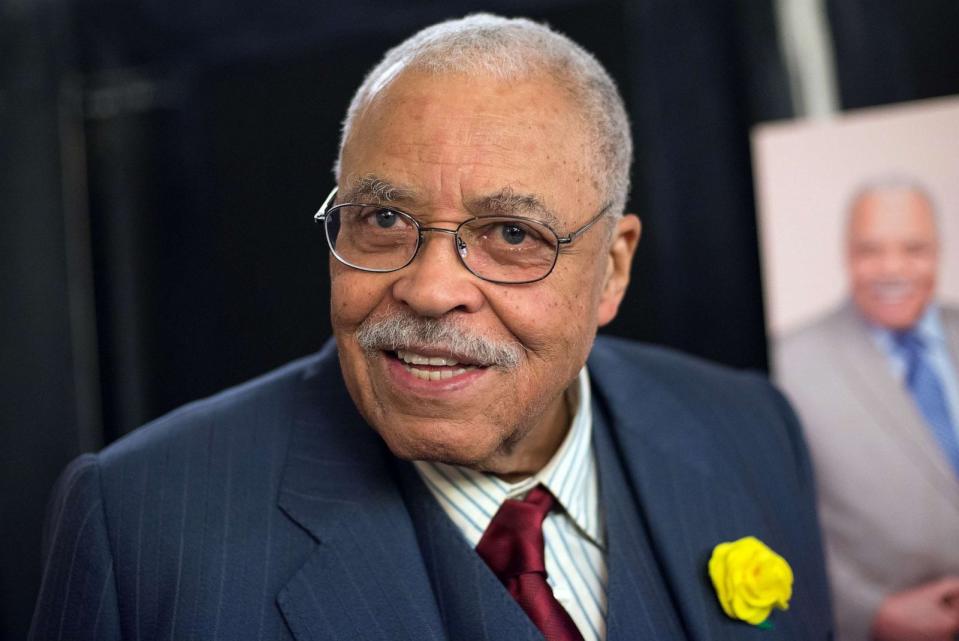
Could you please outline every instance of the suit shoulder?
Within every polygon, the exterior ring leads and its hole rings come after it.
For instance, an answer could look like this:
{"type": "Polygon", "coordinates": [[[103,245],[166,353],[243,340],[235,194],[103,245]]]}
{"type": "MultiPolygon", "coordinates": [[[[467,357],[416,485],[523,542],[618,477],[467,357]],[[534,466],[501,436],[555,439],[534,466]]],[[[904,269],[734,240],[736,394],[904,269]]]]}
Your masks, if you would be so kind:
{"type": "MultiPolygon", "coordinates": [[[[61,522],[66,512],[78,506],[86,506],[99,502],[99,469],[97,455],[88,453],[77,457],[62,471],[55,484],[47,505],[47,512],[45,520],[47,524],[61,522]]],[[[45,527],[43,535],[44,540],[43,544],[44,556],[48,556],[49,549],[52,543],[50,539],[53,533],[45,527]]]]}
{"type": "Polygon", "coordinates": [[[939,309],[943,323],[948,326],[959,327],[959,308],[945,305],[940,305],[939,309]]]}
{"type": "Polygon", "coordinates": [[[647,375],[663,382],[679,383],[682,388],[690,385],[703,388],[743,385],[766,384],[765,376],[756,372],[736,369],[668,348],[615,337],[599,337],[590,360],[597,365],[622,373],[628,371],[640,376],[647,375]]]}
{"type": "Polygon", "coordinates": [[[781,424],[784,416],[792,421],[792,408],[763,372],[736,369],[662,347],[647,345],[622,339],[604,339],[594,351],[590,374],[599,384],[612,402],[635,406],[641,395],[673,399],[677,406],[710,422],[715,430],[729,429],[744,434],[752,430],[767,431],[770,424],[781,424]]]}
{"type": "Polygon", "coordinates": [[[852,312],[846,305],[821,314],[795,328],[783,333],[776,339],[775,344],[782,345],[807,344],[811,342],[820,341],[825,337],[839,332],[848,325],[852,312]]]}
{"type": "Polygon", "coordinates": [[[181,455],[201,443],[215,441],[217,432],[228,432],[232,437],[249,438],[251,432],[259,431],[261,439],[273,438],[277,435],[272,433],[286,428],[295,398],[298,383],[329,356],[325,348],[322,352],[294,361],[258,377],[222,391],[212,396],[186,404],[136,429],[110,445],[97,455],[100,465],[108,470],[113,466],[135,459],[148,459],[155,456],[181,455]]]}
{"type": "Polygon", "coordinates": [[[807,362],[821,363],[823,354],[834,350],[837,343],[844,341],[853,326],[850,309],[843,307],[826,313],[774,339],[771,346],[772,363],[777,371],[785,364],[795,367],[807,362]]]}
{"type": "Polygon", "coordinates": [[[671,430],[677,433],[685,430],[691,438],[737,444],[745,451],[751,451],[762,443],[776,442],[779,449],[801,460],[803,449],[795,416],[788,402],[763,373],[735,369],[664,348],[645,345],[619,339],[604,339],[596,348],[590,363],[590,376],[597,384],[599,394],[624,426],[633,422],[629,415],[653,413],[665,415],[664,407],[669,410],[671,430]],[[683,416],[690,420],[676,422],[675,416],[683,416]]]}
{"type": "Polygon", "coordinates": [[[792,414],[788,404],[763,372],[736,369],[662,347],[647,345],[622,339],[604,339],[596,345],[590,361],[590,375],[601,389],[600,395],[613,405],[639,407],[647,405],[650,398],[672,399],[674,406],[711,423],[716,431],[730,430],[743,436],[752,431],[768,431],[769,424],[782,424],[781,418],[792,414]],[[755,422],[750,417],[764,419],[755,422]]]}

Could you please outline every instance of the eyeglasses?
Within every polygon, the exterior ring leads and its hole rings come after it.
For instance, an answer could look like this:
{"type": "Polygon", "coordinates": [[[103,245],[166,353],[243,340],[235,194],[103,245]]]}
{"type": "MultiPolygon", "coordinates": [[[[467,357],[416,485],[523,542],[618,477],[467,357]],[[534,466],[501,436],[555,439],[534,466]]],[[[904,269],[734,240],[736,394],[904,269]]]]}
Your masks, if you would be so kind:
{"type": "Polygon", "coordinates": [[[328,244],[333,255],[343,264],[367,272],[392,272],[404,268],[414,260],[422,244],[426,232],[446,233],[452,236],[456,252],[465,268],[480,279],[499,284],[525,284],[542,280],[551,273],[556,263],[561,246],[570,244],[592,227],[610,209],[608,205],[581,227],[566,236],[560,236],[546,223],[529,218],[514,216],[486,216],[469,218],[452,229],[424,226],[411,215],[395,208],[372,204],[348,203],[329,207],[337,191],[335,187],[314,216],[315,223],[323,223],[328,244]]]}

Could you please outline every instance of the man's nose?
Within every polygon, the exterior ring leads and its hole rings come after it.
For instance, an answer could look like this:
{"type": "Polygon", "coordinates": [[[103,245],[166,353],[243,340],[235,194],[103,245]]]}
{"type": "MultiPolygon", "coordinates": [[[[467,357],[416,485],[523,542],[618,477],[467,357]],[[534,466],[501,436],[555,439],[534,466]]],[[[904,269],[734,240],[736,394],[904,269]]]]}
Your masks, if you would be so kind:
{"type": "Polygon", "coordinates": [[[883,274],[888,275],[897,275],[901,274],[908,264],[908,258],[903,252],[897,251],[887,251],[882,254],[880,263],[883,274]]]}
{"type": "Polygon", "coordinates": [[[409,306],[411,310],[420,315],[430,317],[439,317],[452,311],[473,312],[479,311],[485,303],[485,298],[478,286],[478,278],[469,272],[456,253],[455,238],[452,231],[438,228],[427,228],[422,230],[423,236],[418,253],[412,263],[398,272],[399,277],[393,284],[393,295],[396,300],[409,306]]]}

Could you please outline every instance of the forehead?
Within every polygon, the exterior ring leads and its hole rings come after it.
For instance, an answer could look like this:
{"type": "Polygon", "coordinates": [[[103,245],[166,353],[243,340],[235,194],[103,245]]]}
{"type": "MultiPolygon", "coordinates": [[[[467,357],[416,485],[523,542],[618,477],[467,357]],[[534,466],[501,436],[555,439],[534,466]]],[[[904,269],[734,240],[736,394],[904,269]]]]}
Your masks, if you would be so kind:
{"type": "Polygon", "coordinates": [[[459,203],[483,193],[490,194],[510,189],[520,193],[542,193],[545,200],[590,200],[599,196],[588,192],[594,187],[588,175],[587,143],[580,111],[559,85],[549,77],[529,77],[509,81],[483,76],[405,71],[373,97],[358,114],[343,150],[341,183],[372,173],[393,183],[415,186],[416,192],[446,201],[459,194],[459,203]]]}
{"type": "Polygon", "coordinates": [[[911,237],[921,236],[932,238],[936,235],[934,215],[928,199],[917,191],[908,189],[896,189],[867,193],[858,200],[854,207],[850,227],[850,233],[854,238],[868,236],[911,237]]]}

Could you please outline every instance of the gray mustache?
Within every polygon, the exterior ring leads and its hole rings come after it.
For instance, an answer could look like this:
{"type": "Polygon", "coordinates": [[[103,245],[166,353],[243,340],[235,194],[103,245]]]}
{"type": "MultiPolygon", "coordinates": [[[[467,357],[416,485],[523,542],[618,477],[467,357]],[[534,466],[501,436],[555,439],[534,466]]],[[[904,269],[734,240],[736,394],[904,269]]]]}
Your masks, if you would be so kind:
{"type": "Polygon", "coordinates": [[[375,319],[367,318],[357,329],[355,337],[360,346],[369,354],[381,350],[393,351],[400,349],[414,351],[418,347],[430,347],[439,348],[466,360],[487,366],[511,369],[519,365],[523,349],[516,343],[495,341],[466,329],[450,319],[421,317],[405,312],[399,312],[386,317],[375,319]]]}

